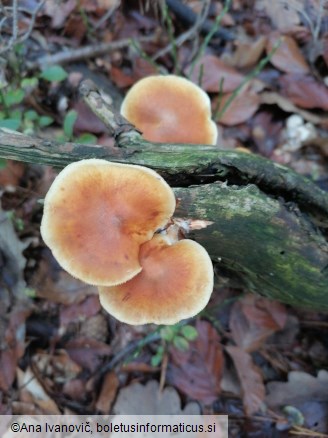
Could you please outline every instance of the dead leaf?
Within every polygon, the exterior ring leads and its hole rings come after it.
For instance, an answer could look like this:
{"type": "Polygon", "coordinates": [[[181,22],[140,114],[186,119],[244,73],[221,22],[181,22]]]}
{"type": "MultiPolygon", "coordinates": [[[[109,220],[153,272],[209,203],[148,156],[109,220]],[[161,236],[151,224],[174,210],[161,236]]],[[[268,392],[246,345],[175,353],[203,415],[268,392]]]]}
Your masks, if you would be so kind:
{"type": "Polygon", "coordinates": [[[20,181],[23,176],[26,166],[21,162],[9,160],[7,160],[5,168],[0,169],[0,186],[6,187],[7,186],[12,186],[14,187],[18,186],[20,181]]]}
{"type": "Polygon", "coordinates": [[[183,410],[181,407],[181,400],[176,390],[171,387],[166,387],[161,393],[159,390],[159,385],[157,381],[151,380],[144,386],[139,383],[134,383],[125,388],[120,391],[113,409],[113,413],[119,415],[196,415],[200,414],[200,406],[196,403],[188,403],[183,410]]]}
{"type": "Polygon", "coordinates": [[[101,134],[107,132],[107,129],[104,124],[87,106],[83,101],[80,100],[74,104],[72,108],[77,112],[78,116],[76,121],[74,125],[74,134],[77,135],[86,132],[96,134],[101,134]]]}
{"type": "Polygon", "coordinates": [[[318,82],[312,75],[289,74],[281,77],[280,81],[281,91],[284,94],[295,104],[303,108],[317,108],[325,110],[328,110],[328,89],[325,85],[318,82]]]}
{"type": "Polygon", "coordinates": [[[275,332],[281,330],[285,325],[287,316],[285,308],[283,305],[264,298],[258,297],[254,295],[248,295],[234,304],[230,314],[230,327],[233,339],[239,347],[248,352],[255,351],[260,348],[264,341],[275,332]]]}
{"type": "Polygon", "coordinates": [[[266,45],[267,37],[261,36],[255,41],[250,41],[238,40],[235,42],[236,46],[235,52],[231,55],[222,55],[222,60],[228,65],[232,67],[239,68],[250,68],[254,66],[258,63],[266,45]]]}
{"type": "MultiPolygon", "coordinates": [[[[245,89],[238,94],[232,101],[220,118],[218,122],[220,124],[231,126],[243,123],[253,116],[258,109],[260,105],[260,99],[258,95],[252,91],[245,89]]],[[[223,109],[226,103],[230,97],[232,93],[224,95],[221,100],[219,108],[219,111],[223,109]]],[[[212,106],[215,108],[217,104],[217,97],[213,102],[212,106]]]]}
{"type": "MultiPolygon", "coordinates": [[[[279,120],[274,117],[273,112],[266,109],[266,110],[259,110],[252,120],[252,138],[256,145],[259,152],[263,155],[270,158],[272,153],[279,143],[280,141],[281,132],[283,127],[283,123],[279,120]]],[[[262,93],[260,97],[262,101],[262,93]]]]}
{"type": "Polygon", "coordinates": [[[220,338],[216,331],[211,324],[206,321],[197,321],[196,328],[198,332],[197,340],[190,342],[188,351],[183,351],[173,348],[170,350],[171,361],[169,365],[168,378],[172,384],[185,394],[194,399],[209,404],[216,400],[221,389],[220,384],[223,368],[223,358],[222,347],[220,343],[220,338]]]}
{"type": "Polygon", "coordinates": [[[81,322],[97,314],[101,309],[98,295],[94,295],[88,297],[84,300],[82,302],[71,304],[67,306],[62,306],[60,309],[60,326],[63,327],[67,326],[69,323],[74,322],[80,321],[81,322]]]}
{"type": "MultiPolygon", "coordinates": [[[[223,80],[221,89],[224,94],[232,91],[240,85],[244,78],[244,76],[239,73],[233,68],[227,65],[219,58],[213,55],[205,55],[200,58],[192,72],[192,73],[188,78],[198,85],[201,78],[200,87],[207,92],[219,93],[221,80],[223,80]]],[[[190,66],[186,70],[187,77],[190,66]]]]}
{"type": "MultiPolygon", "coordinates": [[[[25,293],[26,284],[23,275],[23,271],[25,267],[26,260],[22,254],[27,245],[21,242],[18,238],[14,229],[12,221],[7,213],[3,211],[0,205],[0,267],[1,273],[0,294],[2,301],[2,311],[4,312],[6,307],[14,297],[19,300],[26,299],[25,293]],[[7,296],[10,291],[11,297],[7,296]]],[[[1,339],[1,332],[0,334],[0,341],[1,339]]]]}
{"type": "Polygon", "coordinates": [[[286,322],[287,316],[286,309],[284,305],[279,302],[249,294],[244,297],[241,301],[244,313],[246,317],[250,323],[254,323],[261,327],[268,328],[274,331],[280,330],[284,328],[286,322]]]}
{"type": "Polygon", "coordinates": [[[282,37],[277,33],[272,33],[269,38],[266,47],[267,54],[269,54],[273,49],[279,38],[281,43],[272,56],[270,62],[277,68],[284,72],[289,73],[307,74],[310,70],[310,69],[304,57],[295,40],[291,37],[286,35],[282,37]]]}
{"type": "Polygon", "coordinates": [[[54,401],[50,398],[36,378],[32,370],[28,367],[25,372],[20,369],[17,369],[17,377],[20,397],[20,401],[30,403],[32,409],[33,403],[36,407],[40,408],[43,414],[57,415],[61,414],[57,406],[54,401]]]}
{"type": "Polygon", "coordinates": [[[52,0],[47,0],[43,6],[45,14],[51,17],[51,27],[54,29],[60,29],[63,25],[68,16],[73,12],[77,5],[77,0],[69,0],[60,3],[60,8],[57,3],[52,0]]]}
{"type": "Polygon", "coordinates": [[[82,337],[78,337],[70,341],[65,345],[65,349],[73,360],[82,367],[89,370],[90,372],[94,372],[100,366],[103,356],[108,356],[111,352],[111,347],[104,343],[98,341],[94,339],[82,337]]]}
{"type": "Polygon", "coordinates": [[[0,351],[0,367],[1,371],[0,376],[0,389],[7,392],[12,385],[15,379],[16,372],[17,360],[16,356],[13,349],[8,349],[0,351]]]}
{"type": "Polygon", "coordinates": [[[37,370],[39,374],[43,379],[47,379],[52,385],[55,383],[61,384],[73,379],[76,378],[82,369],[78,364],[73,361],[65,350],[59,349],[54,352],[53,354],[49,354],[44,352],[40,353],[36,353],[33,357],[32,362],[34,367],[33,370],[37,370]]]}
{"type": "Polygon", "coordinates": [[[103,380],[102,387],[98,398],[96,404],[96,410],[104,414],[109,414],[119,386],[119,380],[115,372],[110,372],[105,375],[103,380]]]}
{"type": "Polygon", "coordinates": [[[284,111],[289,113],[298,114],[305,120],[314,124],[323,124],[328,125],[328,119],[327,117],[312,113],[308,111],[301,109],[295,105],[287,98],[277,93],[273,92],[262,92],[260,95],[260,99],[262,104],[272,105],[276,105],[284,111]]]}
{"type": "Polygon", "coordinates": [[[91,295],[99,295],[96,287],[86,284],[74,278],[63,270],[57,263],[49,250],[45,249],[42,253],[42,259],[37,270],[30,281],[30,287],[35,289],[37,297],[45,299],[55,303],[66,304],[76,303],[91,295]]]}
{"type": "Polygon", "coordinates": [[[253,362],[251,355],[242,350],[241,348],[233,346],[227,346],[226,350],[231,357],[235,365],[242,389],[243,403],[247,415],[251,416],[253,414],[260,411],[264,405],[263,403],[265,395],[265,388],[261,371],[253,362]]]}
{"type": "Polygon", "coordinates": [[[257,0],[256,5],[256,10],[264,10],[269,17],[276,28],[281,31],[286,32],[292,29],[292,28],[300,23],[300,18],[298,12],[299,7],[303,7],[304,0],[257,0]]]}
{"type": "Polygon", "coordinates": [[[288,375],[288,382],[269,382],[267,385],[268,394],[265,399],[267,405],[272,408],[277,408],[284,405],[293,405],[310,401],[328,401],[328,372],[325,370],[319,370],[317,377],[309,374],[303,371],[291,371],[288,375]]]}

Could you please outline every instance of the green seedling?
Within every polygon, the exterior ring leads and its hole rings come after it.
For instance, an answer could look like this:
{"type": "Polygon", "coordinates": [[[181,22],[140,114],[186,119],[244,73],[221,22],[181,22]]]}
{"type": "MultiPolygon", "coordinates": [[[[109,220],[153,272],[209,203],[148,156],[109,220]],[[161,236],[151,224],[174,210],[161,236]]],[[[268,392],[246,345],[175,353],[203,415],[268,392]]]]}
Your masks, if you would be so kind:
{"type": "Polygon", "coordinates": [[[0,103],[3,109],[0,113],[0,128],[5,128],[22,132],[25,134],[30,135],[38,131],[42,128],[51,125],[54,121],[52,117],[40,115],[35,110],[26,110],[20,106],[26,97],[32,93],[38,86],[41,79],[50,82],[60,82],[67,78],[67,72],[60,66],[55,65],[47,68],[37,75],[21,79],[18,80],[9,85],[3,84],[0,88],[0,103]]]}
{"type": "Polygon", "coordinates": [[[17,230],[20,232],[24,230],[25,226],[24,222],[21,218],[17,217],[14,211],[12,209],[11,211],[7,211],[6,214],[9,220],[11,220],[11,221],[16,229],[17,230]]]}
{"type": "Polygon", "coordinates": [[[84,133],[77,137],[75,137],[73,132],[75,123],[79,114],[74,110],[70,110],[66,115],[64,119],[63,126],[63,136],[61,136],[57,139],[64,141],[69,141],[84,144],[95,144],[98,138],[92,134],[88,133],[84,133]]]}
{"type": "Polygon", "coordinates": [[[158,347],[155,354],[151,357],[151,365],[155,367],[160,365],[167,350],[170,345],[172,345],[178,349],[182,351],[187,351],[189,348],[189,343],[194,340],[198,337],[198,333],[196,329],[192,326],[187,324],[186,325],[176,324],[177,325],[163,327],[160,331],[161,343],[158,347]]]}

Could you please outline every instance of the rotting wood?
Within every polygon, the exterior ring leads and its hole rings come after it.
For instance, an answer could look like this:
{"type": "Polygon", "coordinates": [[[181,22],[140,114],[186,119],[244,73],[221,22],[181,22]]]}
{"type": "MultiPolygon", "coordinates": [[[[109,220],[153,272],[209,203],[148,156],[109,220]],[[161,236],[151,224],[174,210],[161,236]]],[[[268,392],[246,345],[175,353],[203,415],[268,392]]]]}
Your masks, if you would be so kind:
{"type": "Polygon", "coordinates": [[[89,158],[102,158],[110,161],[142,165],[155,169],[165,177],[173,187],[179,200],[176,216],[213,221],[212,225],[201,230],[194,230],[190,235],[207,249],[213,260],[221,266],[248,289],[287,303],[319,310],[328,310],[328,245],[326,237],[328,222],[328,195],[308,179],[285,167],[257,155],[219,149],[213,146],[193,145],[153,144],[142,139],[139,132],[119,115],[114,113],[105,96],[87,81],[82,86],[82,93],[86,102],[105,123],[116,140],[117,147],[112,148],[59,142],[34,138],[1,130],[0,135],[0,157],[61,168],[73,161],[89,158]]]}

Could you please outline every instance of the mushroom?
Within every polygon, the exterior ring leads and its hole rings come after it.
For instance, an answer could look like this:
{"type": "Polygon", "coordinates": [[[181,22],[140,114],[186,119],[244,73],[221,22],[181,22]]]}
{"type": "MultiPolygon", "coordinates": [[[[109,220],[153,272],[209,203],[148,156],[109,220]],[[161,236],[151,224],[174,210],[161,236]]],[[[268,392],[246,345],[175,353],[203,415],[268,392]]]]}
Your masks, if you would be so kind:
{"type": "Polygon", "coordinates": [[[183,319],[194,316],[206,306],[210,298],[213,288],[213,269],[210,257],[204,248],[196,242],[186,239],[173,244],[165,235],[157,234],[151,240],[145,243],[140,248],[139,259],[142,271],[125,283],[110,287],[99,287],[100,302],[104,309],[122,322],[135,325],[148,323],[165,324],[174,324],[183,319]]]}
{"type": "Polygon", "coordinates": [[[217,136],[217,126],[211,119],[211,103],[207,94],[199,87],[187,79],[173,75],[165,76],[149,76],[138,81],[128,92],[121,106],[121,114],[139,130],[143,133],[143,138],[149,141],[167,143],[216,144],[217,136]]]}
{"type": "Polygon", "coordinates": [[[108,286],[125,282],[140,272],[142,268],[139,262],[139,246],[152,238],[155,231],[163,227],[172,216],[175,208],[175,196],[169,185],[155,171],[139,166],[114,163],[98,159],[88,159],[70,164],[60,172],[47,193],[44,203],[44,213],[41,225],[41,233],[44,240],[61,266],[73,276],[90,284],[108,286]]]}

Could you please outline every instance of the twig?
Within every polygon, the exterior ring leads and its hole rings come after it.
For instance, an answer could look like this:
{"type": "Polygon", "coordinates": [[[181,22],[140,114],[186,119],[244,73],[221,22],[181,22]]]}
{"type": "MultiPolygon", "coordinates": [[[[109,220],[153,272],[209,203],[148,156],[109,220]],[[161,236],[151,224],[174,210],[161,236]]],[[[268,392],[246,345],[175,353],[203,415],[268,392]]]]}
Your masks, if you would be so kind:
{"type": "Polygon", "coordinates": [[[95,372],[97,375],[97,380],[102,378],[103,375],[112,370],[121,362],[131,355],[137,351],[142,349],[145,346],[153,342],[160,340],[161,338],[159,331],[161,328],[161,326],[156,329],[156,330],[140,340],[134,341],[128,344],[124,349],[120,351],[108,362],[102,367],[95,372]]]}
{"type": "MultiPolygon", "coordinates": [[[[210,4],[210,0],[205,0],[204,3],[201,14],[198,15],[194,25],[189,29],[178,37],[175,41],[176,46],[179,47],[187,41],[195,36],[195,35],[202,26],[207,17],[210,4]]],[[[152,57],[153,61],[154,61],[163,56],[172,50],[172,43],[169,43],[167,46],[160,50],[152,57]]]]}
{"type": "MultiPolygon", "coordinates": [[[[183,22],[188,25],[192,25],[196,22],[197,18],[197,14],[193,12],[193,10],[187,5],[178,0],[166,0],[166,3],[170,10],[183,22]]],[[[231,41],[235,38],[233,34],[229,31],[225,29],[217,29],[214,34],[212,38],[219,38],[226,41],[231,41]]],[[[204,35],[209,33],[213,26],[211,22],[206,19],[199,31],[204,35]]]]}
{"type": "MultiPolygon", "coordinates": [[[[40,10],[45,2],[45,0],[41,0],[37,6],[32,12],[24,10],[26,12],[31,14],[29,26],[26,32],[21,36],[18,35],[18,11],[22,11],[18,6],[17,0],[13,0],[13,7],[4,9],[12,11],[12,17],[13,21],[12,28],[12,35],[7,45],[0,49],[0,54],[4,53],[10,50],[15,44],[19,44],[23,42],[29,38],[31,34],[34,27],[37,15],[40,10]]],[[[0,30],[5,20],[8,18],[8,17],[4,17],[0,23],[0,30]]]]}
{"type": "Polygon", "coordinates": [[[225,1],[225,5],[223,8],[221,12],[216,18],[214,23],[211,27],[203,42],[195,56],[190,68],[189,75],[191,75],[199,58],[203,55],[212,38],[213,38],[220,27],[221,21],[224,16],[228,11],[230,7],[231,1],[232,0],[227,0],[225,1]]]}
{"type": "MultiPolygon", "coordinates": [[[[57,64],[63,64],[83,59],[92,58],[116,50],[122,49],[131,45],[131,39],[127,38],[118,41],[105,43],[99,43],[87,46],[73,50],[69,50],[57,53],[53,55],[49,55],[41,57],[35,62],[28,65],[30,69],[36,68],[41,66],[57,64]]],[[[152,35],[141,37],[137,40],[139,43],[156,41],[158,37],[157,33],[152,35]]]]}
{"type": "Polygon", "coordinates": [[[167,74],[167,70],[162,66],[156,63],[153,58],[150,57],[141,47],[138,41],[132,40],[131,43],[132,46],[141,58],[145,60],[151,64],[156,70],[158,74],[163,74],[163,75],[167,74]]]}
{"type": "Polygon", "coordinates": [[[167,24],[167,30],[170,42],[172,55],[174,62],[174,72],[177,72],[178,66],[178,65],[177,44],[174,35],[174,30],[172,20],[169,14],[167,5],[164,3],[163,5],[162,12],[164,19],[164,20],[167,24]]]}
{"type": "Polygon", "coordinates": [[[113,14],[120,5],[121,1],[120,0],[116,0],[116,1],[103,16],[96,24],[94,27],[94,29],[99,29],[113,14]]]}
{"type": "Polygon", "coordinates": [[[292,435],[303,436],[303,437],[306,436],[310,438],[328,438],[328,435],[298,426],[294,426],[290,431],[289,433],[292,435]]]}
{"type": "Polygon", "coordinates": [[[247,75],[245,77],[238,87],[234,90],[225,103],[222,109],[217,112],[215,119],[218,122],[226,111],[233,101],[238,95],[244,86],[251,80],[259,74],[271,59],[281,43],[280,39],[274,44],[273,48],[269,54],[265,58],[261,60],[255,68],[247,75]]]}
{"type": "Polygon", "coordinates": [[[17,0],[13,0],[12,13],[13,20],[12,25],[12,37],[10,41],[9,40],[9,45],[12,47],[16,40],[17,42],[18,30],[18,21],[17,0]]]}

